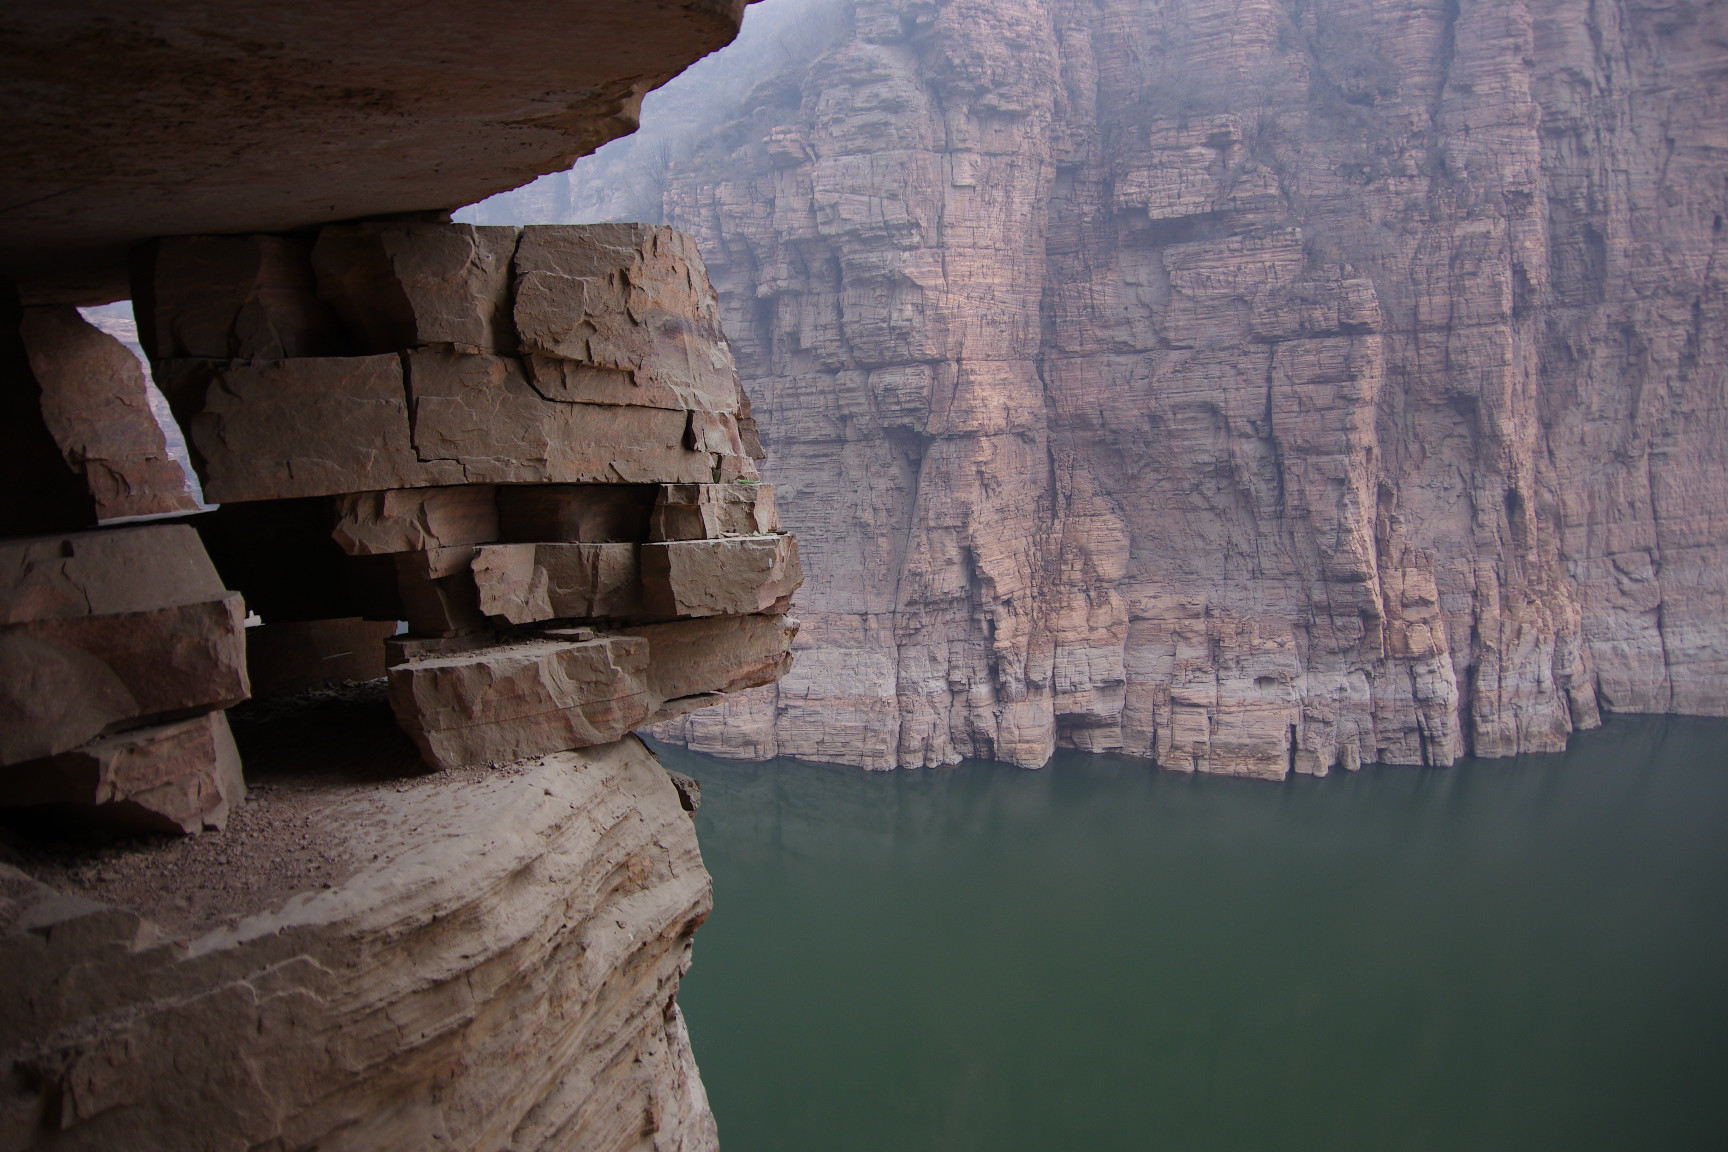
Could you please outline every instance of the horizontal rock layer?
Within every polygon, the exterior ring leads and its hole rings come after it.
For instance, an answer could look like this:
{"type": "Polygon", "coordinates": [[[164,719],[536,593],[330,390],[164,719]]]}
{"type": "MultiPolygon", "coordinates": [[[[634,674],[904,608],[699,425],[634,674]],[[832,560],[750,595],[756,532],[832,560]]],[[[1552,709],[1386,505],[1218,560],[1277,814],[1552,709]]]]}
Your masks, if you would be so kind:
{"type": "Polygon", "coordinates": [[[1462,755],[1555,750],[1600,710],[1728,712],[1728,290],[1728,206],[1721,179],[1728,114],[1719,74],[1728,8],[1696,0],[1599,6],[1575,0],[1450,4],[1361,0],[1137,3],[858,0],[836,40],[787,64],[667,178],[666,217],[701,243],[746,383],[773,439],[773,478],[810,570],[797,666],[778,686],[660,730],[720,755],[788,755],[884,768],[983,756],[1036,766],[1059,744],[1148,755],[1171,767],[1275,777],[1373,760],[1446,765],[1462,755]]]}
{"type": "MultiPolygon", "coordinates": [[[[294,809],[300,842],[319,839],[344,863],[328,883],[274,904],[243,903],[224,924],[192,933],[164,927],[136,911],[45,886],[11,865],[0,865],[0,963],[6,994],[0,1001],[0,1147],[171,1150],[269,1147],[566,1149],[643,1148],[690,1152],[715,1148],[715,1132],[673,997],[712,897],[691,822],[668,775],[634,737],[529,763],[510,774],[486,772],[379,782],[374,763],[358,785],[313,776],[299,783],[294,809]]],[[[275,868],[271,861],[240,856],[226,870],[243,878],[275,868]]]]}

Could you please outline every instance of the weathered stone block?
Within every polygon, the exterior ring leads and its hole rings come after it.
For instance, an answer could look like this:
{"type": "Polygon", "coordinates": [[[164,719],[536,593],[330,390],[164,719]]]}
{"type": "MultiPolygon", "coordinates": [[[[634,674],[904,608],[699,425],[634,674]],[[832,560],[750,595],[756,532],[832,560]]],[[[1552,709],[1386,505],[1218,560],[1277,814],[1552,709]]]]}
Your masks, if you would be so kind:
{"type": "Polygon", "coordinates": [[[785,615],[753,615],[677,621],[622,629],[616,634],[644,638],[649,644],[648,689],[660,704],[706,693],[735,692],[773,682],[785,674],[792,664],[791,644],[800,622],[785,615]]]}
{"type": "Polygon", "coordinates": [[[488,485],[359,492],[336,497],[337,522],[331,536],[350,556],[404,552],[489,542],[499,539],[499,517],[495,487],[488,485]]]}
{"type": "Polygon", "coordinates": [[[99,519],[193,511],[199,506],[187,489],[183,470],[167,453],[164,435],[149,407],[145,377],[137,358],[120,342],[86,322],[73,307],[26,308],[20,330],[32,372],[40,388],[42,419],[72,470],[85,478],[99,519]]]}
{"type": "Polygon", "coordinates": [[[196,531],[184,524],[151,524],[0,541],[0,626],[32,621],[135,612],[216,599],[227,592],[196,531]]]}
{"type": "Polygon", "coordinates": [[[244,606],[239,593],[227,593],[210,600],[139,611],[39,619],[0,626],[0,665],[7,673],[0,681],[0,765],[67,752],[116,724],[147,717],[229,706],[248,697],[243,631],[244,606]]]}
{"type": "Polygon", "coordinates": [[[544,543],[493,545],[479,548],[471,569],[479,592],[479,609],[489,616],[502,616],[515,625],[560,618],[628,617],[643,615],[642,584],[637,545],[628,543],[544,543]]]}
{"type": "MultiPolygon", "coordinates": [[[[420,350],[407,357],[413,402],[414,446],[423,460],[459,471],[458,483],[629,483],[710,481],[721,464],[710,445],[719,441],[712,435],[693,441],[687,434],[693,420],[688,412],[665,409],[548,401],[530,386],[518,359],[420,350]]],[[[389,485],[353,485],[352,489],[389,485]]]]}
{"type": "Polygon", "coordinates": [[[134,273],[133,298],[141,344],[153,361],[175,358],[199,358],[252,360],[340,356],[349,351],[347,337],[332,311],[316,296],[309,241],[297,237],[257,235],[249,236],[183,236],[159,240],[141,249],[134,273]]]}
{"type": "MultiPolygon", "coordinates": [[[[463,482],[459,466],[427,466],[418,459],[410,436],[407,402],[399,357],[383,355],[364,357],[332,357],[237,363],[208,368],[208,385],[187,433],[207,498],[215,503],[324,495],[463,482]]],[[[182,381],[196,372],[196,366],[170,366],[176,404],[189,404],[182,381]]]]}
{"type": "Polygon", "coordinates": [[[547,398],[606,404],[639,404],[680,410],[732,412],[737,404],[736,369],[720,325],[717,301],[693,239],[672,229],[642,224],[525,227],[516,252],[514,317],[519,340],[536,385],[547,398]]]}
{"type": "Polygon", "coordinates": [[[729,535],[754,535],[779,532],[781,527],[775,503],[773,485],[737,483],[733,484],[678,484],[661,486],[650,522],[650,541],[717,539],[729,535]]]}
{"type": "Polygon", "coordinates": [[[340,317],[362,351],[381,353],[439,343],[470,354],[514,351],[509,304],[510,261],[518,238],[516,228],[412,222],[376,222],[323,227],[310,255],[319,294],[340,317]]]}
{"type": "Polygon", "coordinates": [[[220,829],[225,825],[231,806],[243,801],[246,793],[239,756],[224,712],[215,711],[190,719],[100,737],[65,753],[0,769],[0,804],[19,806],[61,802],[92,807],[103,821],[132,830],[194,833],[203,828],[220,829]]]}
{"type": "Polygon", "coordinates": [[[395,554],[400,599],[411,631],[419,635],[449,636],[485,628],[486,622],[480,609],[474,579],[468,568],[476,551],[472,546],[457,546],[425,552],[405,552],[395,554]]]}
{"type": "Polygon", "coordinates": [[[650,644],[632,637],[606,636],[583,642],[539,640],[402,663],[390,670],[389,697],[397,718],[430,763],[442,766],[504,762],[616,740],[644,722],[659,703],[646,688],[650,644]]]}
{"type": "Polygon", "coordinates": [[[785,607],[803,579],[795,536],[777,535],[642,544],[641,561],[644,605],[651,614],[686,617],[750,614],[785,607]]]}
{"type": "Polygon", "coordinates": [[[246,629],[248,672],[253,697],[259,699],[296,693],[315,686],[342,681],[367,681],[386,675],[384,642],[396,634],[396,621],[370,621],[355,617],[345,619],[276,623],[246,629]]]}
{"type": "Polygon", "coordinates": [[[582,485],[501,486],[497,491],[501,539],[510,542],[530,543],[546,541],[639,542],[649,539],[649,521],[661,486],[657,485],[590,484],[582,485]]]}

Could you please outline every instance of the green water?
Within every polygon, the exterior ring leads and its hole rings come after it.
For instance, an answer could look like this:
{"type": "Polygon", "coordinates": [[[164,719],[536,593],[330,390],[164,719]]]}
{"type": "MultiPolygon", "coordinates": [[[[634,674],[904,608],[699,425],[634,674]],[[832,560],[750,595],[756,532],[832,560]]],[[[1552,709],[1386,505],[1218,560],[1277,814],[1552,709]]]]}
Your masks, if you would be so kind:
{"type": "Polygon", "coordinates": [[[726,1152],[944,1149],[1728,1149],[1728,722],[1619,718],[1560,756],[1470,762],[1448,770],[1384,768],[1278,784],[1173,775],[1131,760],[1063,754],[1039,773],[992,765],[882,774],[785,762],[734,764],[662,747],[667,763],[702,780],[699,837],[716,889],[716,912],[696,937],[696,962],[681,995],[726,1152]]]}

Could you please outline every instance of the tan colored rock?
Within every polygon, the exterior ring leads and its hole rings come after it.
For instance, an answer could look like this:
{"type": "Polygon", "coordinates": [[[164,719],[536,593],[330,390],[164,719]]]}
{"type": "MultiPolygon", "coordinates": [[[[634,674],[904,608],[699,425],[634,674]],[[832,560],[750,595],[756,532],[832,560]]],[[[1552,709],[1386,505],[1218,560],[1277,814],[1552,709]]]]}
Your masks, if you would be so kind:
{"type": "MultiPolygon", "coordinates": [[[[497,636],[489,630],[479,630],[452,636],[430,636],[398,635],[384,641],[385,664],[388,669],[411,660],[471,651],[497,643],[497,636]]],[[[579,638],[586,639],[593,637],[591,633],[579,638]]]]}
{"type": "Polygon", "coordinates": [[[185,524],[148,524],[37,537],[0,540],[0,625],[32,621],[135,612],[220,598],[226,591],[197,533],[185,524]]]}
{"type": "Polygon", "coordinates": [[[250,236],[178,236],[155,241],[141,248],[141,269],[134,274],[134,306],[140,342],[153,361],[184,358],[251,360],[341,356],[349,351],[347,336],[331,310],[316,296],[309,241],[296,237],[254,234],[250,236]]]}
{"type": "Polygon", "coordinates": [[[800,622],[785,615],[754,615],[676,621],[619,630],[619,635],[643,638],[648,642],[648,688],[658,703],[709,693],[730,693],[770,683],[784,675],[792,663],[791,644],[800,622]]]}
{"type": "Polygon", "coordinates": [[[643,601],[649,613],[683,617],[737,615],[785,608],[804,579],[795,537],[785,534],[651,543],[641,545],[643,601]]]}
{"type": "Polygon", "coordinates": [[[631,617],[643,615],[643,585],[637,545],[628,543],[545,543],[480,546],[471,567],[478,590],[480,610],[488,616],[501,616],[516,625],[559,618],[631,617]]]}
{"type": "Polygon", "coordinates": [[[1603,709],[1723,712],[1728,695],[1728,469],[1723,440],[1728,230],[1716,227],[1727,106],[1713,78],[1728,10],[1699,0],[1605,11],[1578,0],[1424,10],[1352,1],[1304,16],[1277,4],[953,0],[912,21],[889,0],[859,0],[850,32],[784,69],[784,102],[742,110],[667,175],[664,217],[702,245],[742,374],[775,447],[770,467],[811,568],[798,667],[775,688],[682,722],[705,746],[889,767],[987,756],[1035,767],[1059,745],[1153,757],[1170,768],[1267,776],[1556,749],[1603,709]]]}
{"type": "Polygon", "coordinates": [[[716,436],[687,437],[693,415],[677,410],[549,401],[534,390],[514,358],[419,350],[407,357],[413,402],[414,447],[428,466],[455,470],[459,483],[638,483],[672,481],[711,481],[723,462],[715,454],[716,436]]]}
{"type": "MultiPolygon", "coordinates": [[[[530,762],[511,772],[353,780],[308,774],[297,794],[296,829],[342,861],[329,886],[246,906],[212,928],[182,929],[150,907],[120,907],[49,887],[0,864],[0,1059],[15,1070],[0,1094],[0,1141],[18,1147],[46,1139],[67,1150],[262,1147],[552,1150],[651,1147],[667,1152],[711,1152],[718,1144],[674,997],[712,898],[692,824],[668,775],[636,739],[530,762]]],[[[281,866],[238,853],[230,832],[192,839],[186,848],[233,860],[223,868],[243,891],[281,866]]],[[[170,913],[172,889],[158,899],[170,913]]]]}
{"type": "Polygon", "coordinates": [[[629,636],[605,636],[585,641],[536,640],[405,662],[390,669],[389,700],[401,726],[415,741],[430,764],[445,766],[509,762],[562,750],[603,744],[620,738],[644,722],[659,704],[648,689],[649,644],[629,636]]]}
{"type": "Polygon", "coordinates": [[[224,828],[232,806],[242,802],[246,793],[239,756],[224,712],[215,711],[190,719],[104,736],[54,757],[9,766],[0,772],[0,804],[16,806],[61,803],[93,808],[96,819],[127,830],[195,833],[205,828],[224,828]]]}
{"type": "Polygon", "coordinates": [[[499,516],[495,487],[487,485],[435,488],[399,489],[376,492],[356,492],[336,497],[337,525],[331,535],[349,556],[426,550],[490,542],[499,538],[499,516]]]}
{"type": "Polygon", "coordinates": [[[386,672],[384,643],[396,634],[397,621],[371,621],[356,617],[330,620],[270,623],[245,630],[248,673],[252,697],[260,699],[297,693],[308,688],[341,681],[361,682],[382,677],[386,672]]]}
{"type": "Polygon", "coordinates": [[[660,487],[656,485],[599,484],[561,485],[511,485],[497,489],[501,538],[511,542],[529,543],[547,541],[617,542],[640,542],[649,538],[649,521],[660,487]]]}
{"type": "Polygon", "coordinates": [[[400,359],[393,355],[333,357],[235,363],[221,366],[169,365],[170,385],[164,389],[178,406],[190,403],[182,380],[205,370],[209,382],[188,428],[188,439],[207,499],[215,503],[314,496],[463,482],[460,467],[424,464],[414,453],[400,359]]]}
{"type": "Polygon", "coordinates": [[[354,336],[362,352],[382,353],[430,345],[447,345],[457,352],[490,353],[515,351],[509,301],[510,267],[518,235],[514,228],[411,222],[367,222],[323,227],[310,254],[319,293],[354,336]]]}
{"type": "Polygon", "coordinates": [[[143,611],[33,620],[0,627],[0,664],[7,672],[0,680],[0,764],[14,764],[71,750],[118,724],[156,716],[230,706],[248,697],[243,631],[244,606],[239,593],[225,593],[214,599],[143,611]]]}
{"type": "Polygon", "coordinates": [[[187,488],[181,467],[169,455],[163,433],[150,409],[145,378],[137,358],[118,341],[87,323],[73,307],[25,308],[21,331],[31,370],[41,388],[42,418],[72,470],[83,477],[93,495],[98,519],[196,511],[199,505],[187,488]]]}
{"type": "Polygon", "coordinates": [[[535,387],[548,399],[604,404],[638,404],[680,410],[733,414],[737,405],[737,379],[732,357],[721,330],[717,302],[693,240],[671,229],[642,224],[525,227],[515,257],[514,321],[535,387]]]}
{"type": "Polygon", "coordinates": [[[479,605],[475,581],[468,568],[477,552],[473,546],[458,546],[430,551],[396,553],[394,557],[400,600],[411,631],[419,635],[452,636],[485,628],[486,621],[479,605]]]}
{"type": "Polygon", "coordinates": [[[664,485],[660,488],[650,525],[649,540],[662,541],[716,539],[730,535],[754,535],[779,532],[781,528],[771,484],[664,485]]]}

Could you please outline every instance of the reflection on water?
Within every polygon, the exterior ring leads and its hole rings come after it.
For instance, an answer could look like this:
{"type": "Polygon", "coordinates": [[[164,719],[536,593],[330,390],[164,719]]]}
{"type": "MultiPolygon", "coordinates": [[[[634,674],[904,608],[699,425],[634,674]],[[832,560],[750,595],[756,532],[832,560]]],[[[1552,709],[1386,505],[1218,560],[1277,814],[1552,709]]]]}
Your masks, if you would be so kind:
{"type": "Polygon", "coordinates": [[[1138,761],[1064,753],[1040,773],[987,764],[881,774],[784,762],[729,764],[663,746],[664,760],[703,782],[699,834],[718,900],[681,998],[728,1151],[780,1150],[1359,1149],[1715,1148],[1728,1146],[1728,721],[1616,718],[1560,756],[1469,762],[1448,770],[1388,768],[1273,784],[1162,773],[1138,761]]]}

